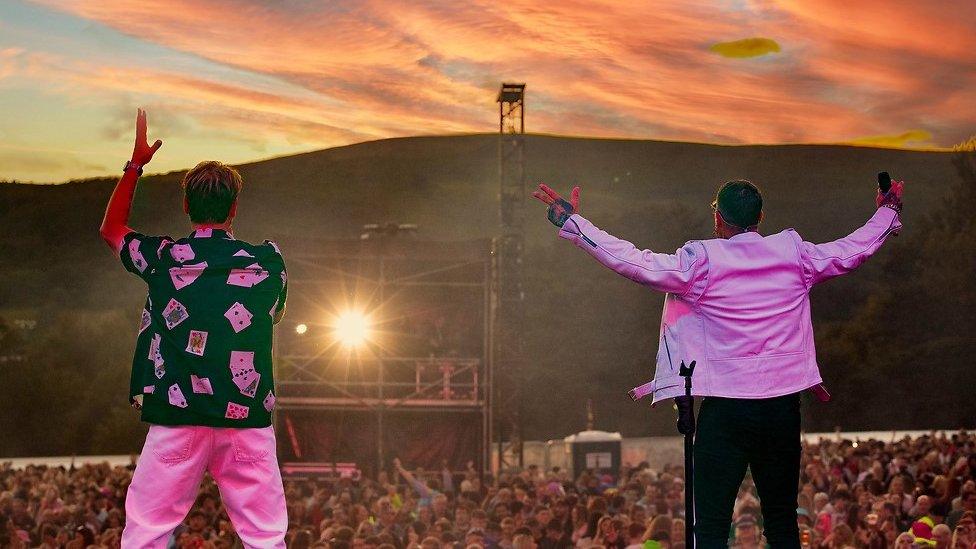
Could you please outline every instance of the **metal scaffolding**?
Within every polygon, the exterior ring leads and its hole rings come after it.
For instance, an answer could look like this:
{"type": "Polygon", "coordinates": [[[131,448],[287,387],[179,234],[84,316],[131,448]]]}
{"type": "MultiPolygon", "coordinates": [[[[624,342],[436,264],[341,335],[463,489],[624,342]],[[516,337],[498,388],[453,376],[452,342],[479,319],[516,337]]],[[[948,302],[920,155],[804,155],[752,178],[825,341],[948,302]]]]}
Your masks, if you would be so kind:
{"type": "MultiPolygon", "coordinates": [[[[402,236],[378,234],[379,238],[359,240],[323,240],[312,244],[313,253],[289,253],[289,285],[288,324],[280,329],[276,344],[277,412],[279,416],[293,410],[368,413],[375,419],[375,470],[382,470],[392,461],[384,419],[389,415],[410,412],[420,418],[428,414],[475,414],[482,432],[477,456],[471,456],[481,471],[489,469],[492,422],[490,403],[491,383],[490,353],[492,346],[490,320],[491,265],[490,242],[486,240],[455,242],[428,242],[402,236]],[[401,332],[412,325],[418,310],[440,306],[460,297],[472,308],[464,311],[475,331],[468,335],[461,350],[445,354],[408,348],[401,332]],[[293,328],[313,317],[322,319],[353,303],[376,319],[379,338],[357,350],[342,349],[330,335],[326,325],[299,336],[293,328]]],[[[292,469],[301,469],[301,463],[291,463],[292,469]]],[[[290,424],[281,432],[293,433],[290,424]]],[[[362,461],[374,469],[368,457],[362,461]]]]}
{"type": "Polygon", "coordinates": [[[492,362],[495,373],[495,381],[492,386],[492,404],[498,419],[498,467],[522,466],[522,443],[519,390],[524,370],[522,333],[524,293],[522,278],[524,243],[524,225],[526,194],[524,169],[525,157],[524,84],[503,83],[496,100],[499,106],[499,207],[500,233],[493,243],[495,261],[492,324],[494,345],[492,362]]]}

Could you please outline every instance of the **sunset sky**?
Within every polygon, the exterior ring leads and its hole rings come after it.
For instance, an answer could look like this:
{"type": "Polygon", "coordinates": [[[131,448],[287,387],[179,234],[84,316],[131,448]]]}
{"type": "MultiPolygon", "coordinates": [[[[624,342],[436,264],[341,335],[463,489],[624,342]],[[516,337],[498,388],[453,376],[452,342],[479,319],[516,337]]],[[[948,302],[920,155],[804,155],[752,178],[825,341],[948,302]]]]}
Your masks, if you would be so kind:
{"type": "Polygon", "coordinates": [[[728,143],[854,142],[905,147],[946,147],[976,134],[976,8],[973,1],[831,0],[719,0],[709,1],[534,0],[417,2],[382,0],[330,1],[294,0],[0,0],[0,178],[48,182],[117,173],[131,152],[133,118],[138,105],[149,110],[150,138],[166,142],[148,171],[177,170],[211,158],[235,163],[387,137],[497,131],[495,95],[501,81],[527,82],[527,131],[539,133],[728,143]]]}

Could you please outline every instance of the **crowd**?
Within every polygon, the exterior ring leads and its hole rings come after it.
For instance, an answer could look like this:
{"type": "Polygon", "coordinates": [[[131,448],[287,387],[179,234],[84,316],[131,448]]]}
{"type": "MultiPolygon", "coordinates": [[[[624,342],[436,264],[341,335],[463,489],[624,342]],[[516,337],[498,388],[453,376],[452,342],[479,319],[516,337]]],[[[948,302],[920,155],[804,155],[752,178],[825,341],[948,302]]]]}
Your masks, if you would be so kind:
{"type": "MultiPolygon", "coordinates": [[[[373,479],[285,480],[290,519],[289,548],[366,549],[561,549],[599,546],[619,549],[684,548],[684,471],[676,465],[655,470],[642,463],[616,471],[585,471],[575,477],[558,468],[546,471],[531,465],[520,471],[503,472],[496,478],[482,477],[469,466],[466,472],[408,470],[395,459],[392,470],[373,479]]],[[[927,436],[890,442],[830,440],[804,445],[797,514],[802,546],[822,549],[923,547],[961,549],[976,549],[976,436],[963,431],[949,436],[927,436]]],[[[124,496],[134,466],[112,468],[106,464],[66,468],[35,466],[0,469],[0,548],[117,548],[124,519],[124,496]]],[[[208,476],[186,521],[174,533],[170,545],[179,549],[232,548],[242,547],[221,504],[219,492],[208,476]]],[[[761,506],[748,476],[739,493],[730,529],[729,546],[745,548],[763,547],[761,506]]]]}

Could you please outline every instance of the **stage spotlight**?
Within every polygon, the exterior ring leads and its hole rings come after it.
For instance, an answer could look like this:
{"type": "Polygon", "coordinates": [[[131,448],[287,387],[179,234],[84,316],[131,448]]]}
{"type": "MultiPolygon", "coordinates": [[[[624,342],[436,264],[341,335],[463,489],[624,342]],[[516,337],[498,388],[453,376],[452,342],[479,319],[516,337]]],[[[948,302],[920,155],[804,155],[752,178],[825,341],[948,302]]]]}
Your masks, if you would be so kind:
{"type": "Polygon", "coordinates": [[[347,311],[337,316],[334,326],[334,333],[337,340],[347,347],[357,347],[365,343],[369,336],[370,329],[368,319],[363,313],[356,311],[347,311]]]}
{"type": "Polygon", "coordinates": [[[298,324],[295,328],[296,333],[300,335],[302,335],[306,333],[308,329],[307,325],[303,323],[302,324],[298,324]]]}

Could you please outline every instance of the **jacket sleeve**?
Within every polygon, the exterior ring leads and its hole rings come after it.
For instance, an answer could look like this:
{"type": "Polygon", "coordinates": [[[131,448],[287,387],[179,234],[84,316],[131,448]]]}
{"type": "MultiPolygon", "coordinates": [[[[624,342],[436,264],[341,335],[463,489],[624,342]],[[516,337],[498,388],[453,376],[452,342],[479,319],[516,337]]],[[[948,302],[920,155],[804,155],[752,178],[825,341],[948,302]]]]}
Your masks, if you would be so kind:
{"type": "Polygon", "coordinates": [[[586,251],[604,266],[634,281],[658,291],[696,298],[703,289],[707,272],[707,264],[704,246],[698,241],[688,242],[673,254],[656,253],[649,250],[639,250],[630,242],[617,238],[598,228],[578,214],[573,214],[558,232],[560,237],[571,241],[578,247],[586,251]]]}
{"type": "Polygon", "coordinates": [[[806,284],[810,286],[837,276],[853,271],[878,250],[890,234],[898,232],[902,226],[898,212],[886,207],[880,207],[867,223],[847,236],[831,242],[820,244],[803,241],[794,231],[794,237],[798,243],[806,284]]]}

